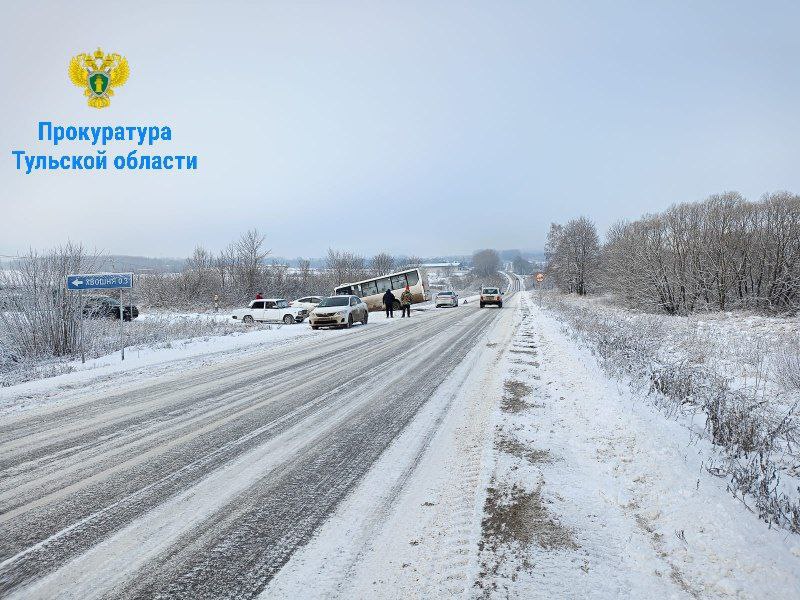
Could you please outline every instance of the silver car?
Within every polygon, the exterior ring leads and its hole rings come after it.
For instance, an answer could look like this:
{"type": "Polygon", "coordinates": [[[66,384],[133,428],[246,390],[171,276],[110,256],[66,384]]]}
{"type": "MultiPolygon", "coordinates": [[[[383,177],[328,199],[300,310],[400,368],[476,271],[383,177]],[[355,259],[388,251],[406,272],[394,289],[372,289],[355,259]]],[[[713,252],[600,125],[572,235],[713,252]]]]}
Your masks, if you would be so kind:
{"type": "Polygon", "coordinates": [[[435,297],[435,307],[458,307],[458,295],[453,291],[442,291],[437,293],[435,297]]]}
{"type": "Polygon", "coordinates": [[[309,321],[312,329],[318,329],[322,327],[341,327],[350,328],[356,321],[366,325],[368,321],[368,308],[361,298],[353,295],[338,295],[324,298],[320,302],[311,312],[309,316],[309,321]]]}

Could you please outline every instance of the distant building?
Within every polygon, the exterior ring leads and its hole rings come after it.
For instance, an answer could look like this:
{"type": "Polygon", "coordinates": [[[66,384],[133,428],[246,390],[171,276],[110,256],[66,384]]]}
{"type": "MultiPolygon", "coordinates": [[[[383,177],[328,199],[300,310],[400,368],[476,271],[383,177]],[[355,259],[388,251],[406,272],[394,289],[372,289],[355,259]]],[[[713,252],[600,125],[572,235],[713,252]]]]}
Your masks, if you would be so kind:
{"type": "Polygon", "coordinates": [[[443,262],[439,263],[424,263],[419,266],[424,268],[435,269],[440,268],[438,269],[445,268],[459,268],[462,264],[459,262],[443,262]]]}

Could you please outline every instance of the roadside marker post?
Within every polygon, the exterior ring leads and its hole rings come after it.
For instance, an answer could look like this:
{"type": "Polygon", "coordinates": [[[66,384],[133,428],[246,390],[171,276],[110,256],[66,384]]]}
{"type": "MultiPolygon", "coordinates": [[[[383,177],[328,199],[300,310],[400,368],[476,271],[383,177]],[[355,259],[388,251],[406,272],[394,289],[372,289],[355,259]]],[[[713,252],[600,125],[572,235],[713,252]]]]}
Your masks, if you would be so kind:
{"type": "Polygon", "coordinates": [[[545,278],[545,274],[541,272],[537,272],[535,276],[535,280],[537,283],[536,287],[538,291],[539,305],[541,309],[542,303],[542,284],[545,278]]]}
{"type": "MultiPolygon", "coordinates": [[[[132,290],[133,286],[133,273],[100,273],[96,274],[75,274],[66,276],[66,291],[77,291],[79,295],[79,300],[81,315],[80,331],[82,362],[85,362],[85,354],[83,332],[83,290],[120,289],[119,311],[120,329],[120,343],[121,361],[125,360],[124,331],[124,306],[123,301],[125,289],[132,290]]],[[[129,291],[129,302],[132,297],[129,291]]]]}

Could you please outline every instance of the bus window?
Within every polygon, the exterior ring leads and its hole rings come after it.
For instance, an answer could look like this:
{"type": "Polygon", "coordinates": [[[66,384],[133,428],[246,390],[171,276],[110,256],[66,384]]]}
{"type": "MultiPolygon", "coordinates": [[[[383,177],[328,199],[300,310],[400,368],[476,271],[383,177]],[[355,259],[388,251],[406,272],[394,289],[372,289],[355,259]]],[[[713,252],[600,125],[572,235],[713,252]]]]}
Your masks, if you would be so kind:
{"type": "Polygon", "coordinates": [[[378,293],[376,282],[372,281],[373,282],[368,282],[361,284],[362,292],[361,297],[369,296],[370,295],[374,295],[378,293]]]}
{"type": "Polygon", "coordinates": [[[388,277],[377,280],[377,293],[383,293],[392,288],[390,286],[390,281],[388,277]]]}
{"type": "Polygon", "coordinates": [[[419,272],[416,270],[407,273],[408,284],[409,286],[413,286],[419,283],[419,272]]]}
{"type": "Polygon", "coordinates": [[[405,273],[400,275],[396,275],[391,277],[391,289],[402,289],[406,287],[407,282],[405,273]]]}

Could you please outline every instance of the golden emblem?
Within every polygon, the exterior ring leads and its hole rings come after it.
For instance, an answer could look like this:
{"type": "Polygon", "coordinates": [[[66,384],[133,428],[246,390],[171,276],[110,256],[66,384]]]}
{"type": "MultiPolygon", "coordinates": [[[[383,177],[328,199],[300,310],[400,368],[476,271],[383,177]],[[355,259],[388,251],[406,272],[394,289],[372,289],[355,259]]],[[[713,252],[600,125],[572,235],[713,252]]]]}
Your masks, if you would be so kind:
{"type": "Polygon", "coordinates": [[[114,95],[114,88],[124,85],[129,78],[130,70],[127,59],[117,54],[104,54],[102,50],[98,48],[93,54],[82,53],[72,58],[69,65],[69,77],[73,84],[84,89],[84,94],[88,99],[88,105],[95,108],[103,108],[110,105],[110,97],[114,95]]]}

